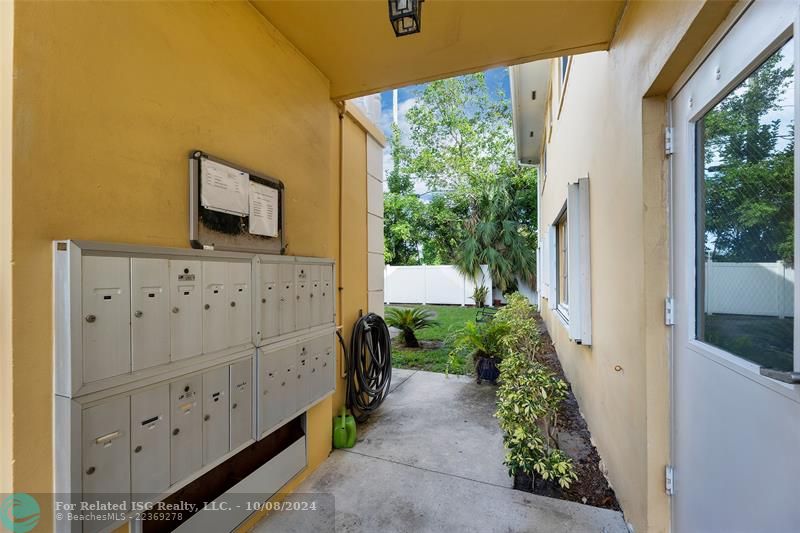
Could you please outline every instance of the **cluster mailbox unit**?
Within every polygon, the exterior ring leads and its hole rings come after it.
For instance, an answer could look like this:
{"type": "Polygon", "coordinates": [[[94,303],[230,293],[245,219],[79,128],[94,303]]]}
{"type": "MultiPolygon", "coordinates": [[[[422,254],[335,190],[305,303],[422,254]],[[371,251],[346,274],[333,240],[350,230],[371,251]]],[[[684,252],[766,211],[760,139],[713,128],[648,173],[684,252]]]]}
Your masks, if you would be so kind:
{"type": "MultiPolygon", "coordinates": [[[[55,372],[54,429],[55,491],[60,499],[161,500],[304,412],[336,389],[334,262],[329,259],[151,247],[78,241],[54,242],[54,280],[55,372]]],[[[282,479],[268,480],[275,490],[307,465],[304,437],[271,460],[286,463],[268,470],[281,473],[282,479]]],[[[57,522],[55,528],[66,531],[99,531],[115,524],[96,522],[57,522]]]]}

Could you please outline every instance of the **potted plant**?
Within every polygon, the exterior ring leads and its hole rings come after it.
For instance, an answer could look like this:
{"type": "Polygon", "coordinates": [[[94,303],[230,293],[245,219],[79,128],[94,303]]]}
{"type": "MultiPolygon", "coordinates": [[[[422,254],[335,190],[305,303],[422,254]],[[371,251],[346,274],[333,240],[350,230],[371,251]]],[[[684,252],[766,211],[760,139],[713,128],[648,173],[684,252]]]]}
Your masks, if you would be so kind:
{"type": "Polygon", "coordinates": [[[388,325],[396,328],[401,331],[402,339],[406,347],[415,348],[421,347],[417,338],[415,332],[438,324],[435,318],[435,313],[429,310],[419,307],[414,308],[390,308],[386,310],[386,316],[385,320],[388,325]]]}
{"type": "Polygon", "coordinates": [[[451,340],[452,347],[449,357],[451,367],[457,358],[472,358],[478,384],[485,380],[494,383],[498,379],[500,372],[497,366],[502,359],[504,351],[503,339],[510,331],[509,325],[503,321],[492,320],[484,323],[468,322],[463,329],[457,332],[451,340]]]}
{"type": "Polygon", "coordinates": [[[472,294],[472,298],[474,302],[476,307],[481,308],[485,307],[485,302],[488,295],[489,290],[487,286],[483,285],[476,285],[474,289],[472,294]]]}

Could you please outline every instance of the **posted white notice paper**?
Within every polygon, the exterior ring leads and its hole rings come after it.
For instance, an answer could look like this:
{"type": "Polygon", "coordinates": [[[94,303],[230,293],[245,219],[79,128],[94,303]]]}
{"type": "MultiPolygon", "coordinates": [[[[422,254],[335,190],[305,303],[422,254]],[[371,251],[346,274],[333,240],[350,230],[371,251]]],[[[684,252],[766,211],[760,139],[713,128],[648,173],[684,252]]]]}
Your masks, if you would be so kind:
{"type": "Polygon", "coordinates": [[[201,165],[201,203],[204,208],[242,216],[248,216],[248,190],[249,174],[206,159],[203,159],[201,165]]]}
{"type": "Polygon", "coordinates": [[[249,208],[249,232],[252,234],[274,237],[278,237],[278,190],[274,188],[250,181],[249,208]]]}

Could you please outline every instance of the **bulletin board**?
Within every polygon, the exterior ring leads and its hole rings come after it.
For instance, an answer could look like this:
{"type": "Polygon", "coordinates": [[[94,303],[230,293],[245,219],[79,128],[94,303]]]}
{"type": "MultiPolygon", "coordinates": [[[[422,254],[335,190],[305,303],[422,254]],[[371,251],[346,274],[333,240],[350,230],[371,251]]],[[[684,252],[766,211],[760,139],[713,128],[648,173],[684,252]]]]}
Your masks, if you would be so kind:
{"type": "Polygon", "coordinates": [[[284,185],[280,180],[258,173],[195,149],[189,155],[189,226],[190,242],[193,248],[280,254],[285,253],[284,232],[284,185]]]}

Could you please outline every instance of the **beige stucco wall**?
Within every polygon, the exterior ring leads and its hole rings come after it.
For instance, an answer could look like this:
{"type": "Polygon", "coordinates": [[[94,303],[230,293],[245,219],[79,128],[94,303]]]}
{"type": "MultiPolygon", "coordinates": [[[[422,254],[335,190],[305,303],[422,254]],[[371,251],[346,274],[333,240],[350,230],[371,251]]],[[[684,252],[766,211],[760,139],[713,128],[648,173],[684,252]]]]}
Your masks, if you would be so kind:
{"type": "MultiPolygon", "coordinates": [[[[592,311],[593,346],[585,348],[570,341],[564,323],[544,304],[542,313],[626,517],[637,531],[669,531],[669,499],[664,490],[664,468],[669,462],[669,329],[664,324],[664,299],[668,293],[667,161],[664,154],[664,129],[667,117],[665,92],[707,37],[731,7],[695,2],[630,2],[627,7],[610,50],[573,57],[562,99],[552,93],[554,109],[547,152],[547,173],[543,185],[540,208],[540,234],[544,236],[566,201],[567,184],[588,175],[590,184],[592,311]]],[[[553,62],[553,80],[558,80],[558,62],[553,62]]]]}
{"type": "MultiPolygon", "coordinates": [[[[330,99],[330,82],[247,2],[16,2],[0,2],[1,67],[0,138],[2,144],[0,195],[0,435],[1,490],[12,489],[29,493],[52,491],[52,341],[51,240],[82,239],[188,248],[187,156],[191,149],[201,149],[283,180],[286,186],[286,237],[289,254],[339,258],[340,141],[339,110],[330,99]],[[14,80],[11,74],[12,42],[14,80]]],[[[348,324],[366,304],[366,232],[347,239],[350,262],[336,272],[342,290],[338,303],[339,321],[348,324]]],[[[345,200],[348,231],[364,228],[366,213],[366,166],[364,133],[360,129],[361,148],[347,148],[344,180],[349,197],[345,200]]],[[[322,462],[330,451],[331,416],[342,393],[315,406],[308,415],[309,467],[300,479],[322,462]]],[[[41,528],[48,529],[49,514],[44,514],[41,528]]]]}

